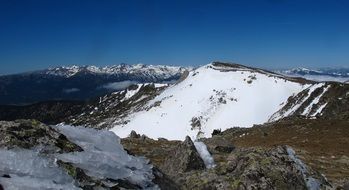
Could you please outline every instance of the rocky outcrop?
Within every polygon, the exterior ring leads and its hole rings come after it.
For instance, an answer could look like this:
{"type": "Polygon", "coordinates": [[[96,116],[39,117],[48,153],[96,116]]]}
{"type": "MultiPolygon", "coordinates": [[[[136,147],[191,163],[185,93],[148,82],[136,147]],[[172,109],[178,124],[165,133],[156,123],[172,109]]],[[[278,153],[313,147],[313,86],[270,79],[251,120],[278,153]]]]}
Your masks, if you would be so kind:
{"type": "Polygon", "coordinates": [[[216,135],[211,138],[208,138],[203,140],[207,146],[210,152],[213,153],[220,153],[218,152],[227,153],[231,153],[235,148],[231,141],[227,140],[223,137],[218,135],[216,135]]]}
{"type": "Polygon", "coordinates": [[[205,169],[204,164],[199,167],[195,163],[200,161],[195,152],[195,148],[192,141],[187,137],[185,141],[180,143],[169,141],[159,141],[148,139],[143,142],[141,151],[139,148],[140,139],[134,139],[128,138],[123,140],[123,144],[127,147],[130,152],[146,156],[157,165],[158,165],[165,174],[170,176],[181,189],[251,189],[308,189],[311,184],[318,185],[319,189],[332,188],[322,175],[303,164],[297,156],[288,152],[292,148],[285,146],[280,146],[268,149],[258,148],[240,148],[236,147],[222,136],[218,135],[212,138],[201,139],[207,146],[215,161],[215,168],[205,169]],[[165,160],[159,162],[160,157],[158,152],[163,150],[163,155],[167,155],[165,160]],[[192,158],[190,155],[195,155],[196,159],[192,158]]]}
{"type": "Polygon", "coordinates": [[[129,137],[131,138],[135,138],[136,139],[142,137],[138,134],[133,130],[132,130],[129,137]]]}
{"type": "Polygon", "coordinates": [[[82,148],[75,144],[69,141],[64,135],[49,127],[35,120],[19,120],[10,122],[0,121],[0,133],[2,137],[0,139],[0,148],[12,149],[13,148],[20,148],[29,149],[40,146],[42,152],[51,153],[65,153],[69,152],[82,151],[82,148]]]}
{"type": "Polygon", "coordinates": [[[205,165],[204,162],[197,151],[192,140],[187,136],[183,142],[173,149],[173,151],[168,155],[166,160],[162,168],[164,172],[171,176],[176,176],[181,173],[188,172],[195,170],[201,170],[205,169],[205,165]]]}

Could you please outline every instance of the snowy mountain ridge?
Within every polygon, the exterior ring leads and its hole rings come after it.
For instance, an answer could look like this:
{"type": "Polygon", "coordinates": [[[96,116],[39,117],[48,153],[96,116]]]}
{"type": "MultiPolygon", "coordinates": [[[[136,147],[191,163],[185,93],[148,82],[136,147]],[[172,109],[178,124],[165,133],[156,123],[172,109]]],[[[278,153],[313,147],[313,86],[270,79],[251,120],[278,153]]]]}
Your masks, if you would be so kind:
{"type": "Polygon", "coordinates": [[[67,67],[63,66],[39,71],[0,76],[0,104],[5,105],[26,105],[43,101],[58,100],[76,100],[85,101],[89,99],[105,95],[113,91],[126,89],[130,84],[147,83],[169,83],[177,81],[185,71],[191,68],[173,66],[157,65],[142,65],[144,64],[130,65],[123,64],[103,67],[89,66],[73,66],[67,67]]]}
{"type": "Polygon", "coordinates": [[[326,68],[312,69],[301,67],[296,68],[274,71],[276,72],[284,75],[296,77],[301,77],[305,78],[309,80],[320,81],[329,81],[344,82],[348,80],[349,80],[349,69],[347,68],[326,68]]]}
{"type": "Polygon", "coordinates": [[[84,73],[98,74],[109,75],[132,74],[137,73],[145,75],[158,75],[163,77],[167,77],[172,76],[185,70],[190,68],[181,67],[177,66],[157,65],[133,64],[135,65],[121,64],[117,65],[107,66],[102,67],[92,66],[75,66],[77,65],[69,66],[64,66],[46,69],[38,72],[44,74],[50,75],[67,77],[71,77],[79,73],[86,72],[84,73]]]}

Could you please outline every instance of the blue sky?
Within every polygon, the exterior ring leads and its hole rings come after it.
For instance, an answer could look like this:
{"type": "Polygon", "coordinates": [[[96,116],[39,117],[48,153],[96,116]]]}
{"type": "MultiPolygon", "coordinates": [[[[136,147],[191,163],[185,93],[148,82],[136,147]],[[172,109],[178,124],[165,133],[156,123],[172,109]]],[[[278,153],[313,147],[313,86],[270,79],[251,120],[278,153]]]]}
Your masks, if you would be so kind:
{"type": "Polygon", "coordinates": [[[111,0],[41,0],[0,0],[0,74],[14,73],[62,65],[95,65],[99,66],[123,63],[165,64],[176,65],[201,65],[216,60],[236,62],[252,66],[267,68],[285,68],[301,66],[310,67],[349,66],[349,1],[341,0],[235,0],[226,1],[220,0],[129,0],[125,1],[111,0]]]}

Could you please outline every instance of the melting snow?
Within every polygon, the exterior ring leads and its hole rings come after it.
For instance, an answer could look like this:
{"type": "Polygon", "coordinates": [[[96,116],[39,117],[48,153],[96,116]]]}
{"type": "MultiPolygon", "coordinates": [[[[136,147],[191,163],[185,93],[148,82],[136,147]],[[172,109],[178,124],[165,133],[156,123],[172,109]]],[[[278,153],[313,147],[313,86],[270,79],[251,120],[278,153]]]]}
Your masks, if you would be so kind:
{"type": "Polygon", "coordinates": [[[306,183],[308,190],[319,190],[320,188],[320,184],[321,184],[319,180],[312,177],[310,175],[305,164],[299,159],[296,157],[295,152],[292,148],[288,147],[287,148],[287,152],[290,158],[296,163],[297,169],[299,169],[301,172],[303,176],[304,180],[306,183]]]}
{"type": "MultiPolygon", "coordinates": [[[[329,89],[330,85],[326,86],[323,90],[323,92],[312,101],[304,110],[302,114],[303,115],[308,116],[312,110],[313,106],[319,103],[320,98],[325,94],[328,89],[329,89]]],[[[312,116],[315,116],[318,112],[319,111],[318,109],[315,115],[313,113],[312,116]]]]}
{"type": "Polygon", "coordinates": [[[197,141],[194,142],[195,147],[203,161],[204,161],[206,168],[209,169],[215,167],[214,159],[213,158],[209,152],[206,145],[203,142],[197,141]]]}
{"type": "Polygon", "coordinates": [[[127,88],[126,93],[124,97],[121,101],[127,100],[128,99],[135,95],[140,89],[142,86],[143,85],[138,84],[137,87],[137,89],[133,90],[128,90],[127,88]]]}
{"type": "Polygon", "coordinates": [[[326,107],[327,103],[326,103],[322,105],[321,105],[316,112],[314,112],[311,116],[313,117],[317,115],[322,113],[322,110],[326,107]]]}
{"type": "Polygon", "coordinates": [[[280,119],[291,115],[298,110],[301,106],[311,95],[317,88],[321,88],[321,87],[326,84],[323,83],[320,83],[312,85],[306,89],[304,90],[308,90],[307,95],[307,96],[300,100],[297,100],[297,101],[292,107],[285,111],[284,112],[282,108],[277,112],[275,113],[270,117],[269,121],[275,121],[280,119]]]}

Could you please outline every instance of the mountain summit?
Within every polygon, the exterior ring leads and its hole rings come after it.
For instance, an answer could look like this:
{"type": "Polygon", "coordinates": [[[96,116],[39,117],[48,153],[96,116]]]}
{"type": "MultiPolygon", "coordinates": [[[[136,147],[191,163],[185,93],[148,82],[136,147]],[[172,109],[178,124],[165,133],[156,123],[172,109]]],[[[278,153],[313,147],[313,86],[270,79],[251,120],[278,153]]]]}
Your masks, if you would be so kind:
{"type": "Polygon", "coordinates": [[[243,66],[243,65],[215,62],[199,68],[190,72],[184,80],[177,84],[169,87],[145,105],[143,110],[131,114],[121,120],[116,120],[112,130],[121,137],[125,137],[133,130],[153,138],[164,137],[170,139],[178,139],[182,140],[187,134],[194,138],[205,136],[210,136],[214,129],[220,129],[224,130],[235,126],[246,127],[250,127],[254,124],[260,124],[265,122],[286,103],[288,98],[311,86],[311,82],[287,77],[260,69],[243,66]]]}

